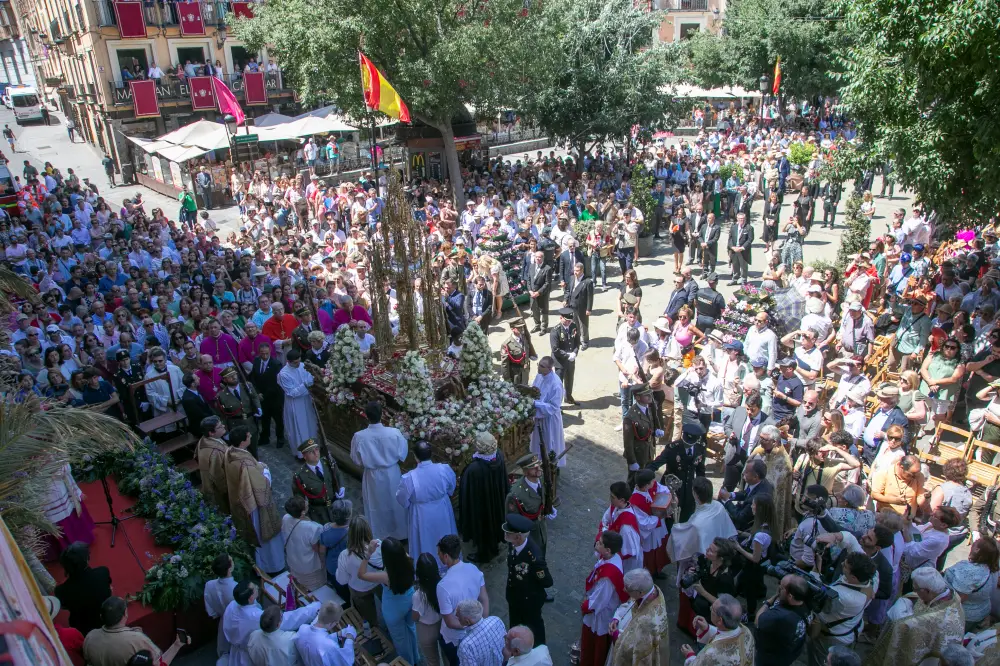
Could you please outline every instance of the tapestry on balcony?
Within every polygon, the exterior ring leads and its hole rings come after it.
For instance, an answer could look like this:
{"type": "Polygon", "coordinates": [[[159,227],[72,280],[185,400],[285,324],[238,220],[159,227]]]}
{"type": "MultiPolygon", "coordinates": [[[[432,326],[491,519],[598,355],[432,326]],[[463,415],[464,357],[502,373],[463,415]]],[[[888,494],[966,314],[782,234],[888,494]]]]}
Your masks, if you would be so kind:
{"type": "Polygon", "coordinates": [[[215,110],[217,105],[212,82],[212,77],[208,76],[188,77],[188,80],[193,110],[215,110]]]}
{"type": "Polygon", "coordinates": [[[135,118],[157,117],[161,114],[158,105],[156,86],[156,82],[152,80],[129,81],[131,89],[134,106],[135,118]]]}
{"type": "Polygon", "coordinates": [[[201,3],[197,0],[185,2],[177,2],[176,7],[179,19],[181,36],[205,36],[205,27],[201,9],[201,3]]]}
{"type": "Polygon", "coordinates": [[[265,80],[265,74],[262,72],[248,72],[243,74],[244,80],[245,102],[247,106],[264,105],[268,104],[268,98],[265,80]]]}
{"type": "Polygon", "coordinates": [[[124,39],[143,38],[147,38],[146,28],[143,10],[143,3],[139,1],[116,1],[114,5],[120,36],[124,39]]]}

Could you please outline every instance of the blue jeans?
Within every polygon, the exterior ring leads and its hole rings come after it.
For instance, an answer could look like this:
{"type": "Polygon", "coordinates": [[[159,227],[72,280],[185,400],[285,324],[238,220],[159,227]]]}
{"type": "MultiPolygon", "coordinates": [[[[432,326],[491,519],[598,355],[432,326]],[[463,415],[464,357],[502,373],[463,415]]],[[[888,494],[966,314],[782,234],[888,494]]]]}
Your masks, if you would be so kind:
{"type": "Polygon", "coordinates": [[[596,250],[591,254],[590,261],[590,271],[591,277],[595,282],[598,274],[598,269],[600,269],[601,284],[602,288],[607,286],[607,280],[606,276],[607,266],[607,258],[600,257],[600,252],[596,250]]]}
{"type": "Polygon", "coordinates": [[[618,257],[623,280],[624,282],[624,274],[633,267],[634,256],[635,248],[624,248],[617,250],[618,257]]]}
{"type": "Polygon", "coordinates": [[[620,398],[622,419],[624,420],[626,414],[634,402],[632,387],[631,386],[627,388],[620,387],[620,398]]]}

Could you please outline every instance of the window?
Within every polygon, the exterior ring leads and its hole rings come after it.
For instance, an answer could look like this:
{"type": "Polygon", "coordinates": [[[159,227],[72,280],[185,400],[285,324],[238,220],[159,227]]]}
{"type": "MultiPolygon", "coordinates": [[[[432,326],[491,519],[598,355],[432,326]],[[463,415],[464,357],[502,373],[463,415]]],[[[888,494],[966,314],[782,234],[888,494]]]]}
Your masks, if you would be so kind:
{"type": "Polygon", "coordinates": [[[12,103],[15,108],[25,108],[39,105],[39,101],[37,96],[33,94],[24,94],[20,95],[16,95],[12,97],[12,103]]]}
{"type": "Polygon", "coordinates": [[[702,26],[698,23],[680,23],[680,39],[683,40],[688,39],[694,34],[698,33],[702,26]]]}

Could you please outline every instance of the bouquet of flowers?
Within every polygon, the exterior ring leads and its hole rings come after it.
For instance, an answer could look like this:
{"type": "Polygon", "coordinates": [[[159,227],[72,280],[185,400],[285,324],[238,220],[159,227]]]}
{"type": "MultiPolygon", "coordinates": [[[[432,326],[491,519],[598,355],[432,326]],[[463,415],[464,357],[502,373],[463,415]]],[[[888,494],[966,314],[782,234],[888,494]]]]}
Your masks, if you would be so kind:
{"type": "Polygon", "coordinates": [[[428,370],[424,359],[415,351],[408,351],[399,365],[395,395],[396,399],[405,410],[413,415],[419,415],[427,413],[434,406],[434,393],[428,370]]]}
{"type": "Polygon", "coordinates": [[[346,386],[355,383],[365,370],[364,357],[354,332],[348,326],[342,326],[336,332],[333,343],[330,347],[331,354],[328,363],[329,375],[327,384],[331,387],[346,386]]]}
{"type": "Polygon", "coordinates": [[[329,401],[333,404],[339,406],[345,406],[353,404],[357,398],[351,389],[343,387],[337,387],[329,390],[329,401]]]}
{"type": "Polygon", "coordinates": [[[462,338],[462,349],[460,357],[460,375],[463,380],[472,380],[492,374],[492,352],[489,345],[488,339],[480,326],[475,322],[470,322],[463,333],[462,338]]]}

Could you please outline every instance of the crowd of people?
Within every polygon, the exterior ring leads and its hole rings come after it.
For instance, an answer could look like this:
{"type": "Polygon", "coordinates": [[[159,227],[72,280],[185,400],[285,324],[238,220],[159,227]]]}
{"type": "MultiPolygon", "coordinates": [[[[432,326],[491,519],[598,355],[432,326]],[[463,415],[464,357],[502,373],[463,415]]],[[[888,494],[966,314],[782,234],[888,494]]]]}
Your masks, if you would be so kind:
{"type": "MultiPolygon", "coordinates": [[[[822,165],[849,127],[803,132],[762,127],[738,112],[689,141],[571,159],[550,154],[490,160],[465,177],[467,201],[452,202],[450,184],[415,179],[406,189],[416,222],[427,227],[454,357],[466,326],[510,325],[497,368],[504,378],[539,389],[535,406],[548,449],[565,452],[561,409],[573,396],[577,357],[588,349],[594,296],[618,283],[614,348],[624,465],[594,539],[595,567],[584,577],[579,663],[596,666],[647,663],[661,651],[681,652],[686,664],[790,664],[804,654],[810,664],[855,665],[857,643],[872,642],[868,664],[917,663],[931,655],[953,665],[964,633],[987,627],[997,606],[998,548],[991,535],[978,535],[966,560],[944,567],[950,551],[973,536],[967,460],[957,458],[931,470],[919,457],[935,424],[967,416],[981,440],[1000,446],[1000,330],[995,330],[999,245],[989,224],[961,247],[936,236],[934,211],[903,210],[841,274],[834,268],[816,270],[803,258],[803,243],[820,209],[824,225],[836,226],[843,184],[823,181],[822,165]],[[777,334],[780,322],[761,312],[742,340],[716,330],[727,303],[716,289],[723,270],[733,285],[747,284],[758,229],[768,258],[763,287],[798,290],[806,311],[798,329],[777,334]],[[640,286],[639,237],[664,237],[658,251],[674,257],[673,283],[662,315],[650,316],[651,289],[640,286]],[[692,642],[671,647],[663,580],[667,563],[676,563],[677,625],[692,642]],[[516,268],[508,268],[479,242],[505,233],[516,268]],[[816,147],[813,160],[794,175],[788,153],[795,142],[816,147]],[[502,310],[517,281],[530,301],[523,316],[502,310]],[[872,373],[866,360],[887,339],[889,372],[872,373]],[[750,210],[757,198],[766,202],[758,224],[750,210]],[[550,352],[536,347],[531,335],[548,337],[550,352]],[[715,485],[705,475],[715,462],[722,475],[715,485]]],[[[329,185],[317,177],[233,180],[242,215],[241,229],[227,238],[188,191],[181,194],[181,215],[146,207],[138,194],[115,207],[92,186],[48,163],[38,170],[27,159],[15,186],[19,205],[0,220],[0,239],[7,264],[36,287],[38,299],[22,301],[0,338],[0,359],[11,378],[10,400],[42,408],[91,409],[133,424],[182,411],[196,447],[202,491],[254,548],[263,579],[235,581],[230,559],[220,558],[205,592],[206,611],[219,619],[218,651],[234,664],[351,664],[358,632],[341,621],[347,603],[410,664],[551,664],[542,615],[553,581],[546,562],[547,524],[559,514],[547,495],[538,433],[526,457],[506,462],[492,436],[478,437],[471,463],[460,473],[432,459],[432,448],[384,425],[379,403],[366,405],[367,428],[355,433],[350,456],[362,473],[363,515],[346,499],[339,471],[322,453],[308,365],[325,366],[335,331],[347,325],[373,362],[371,301],[376,290],[393,291],[369,280],[372,245],[383,241],[386,176],[329,185]],[[507,542],[509,624],[493,615],[481,565],[494,559],[507,542]],[[260,450],[274,443],[297,467],[281,515],[260,450]],[[287,571],[303,594],[332,599],[285,611],[266,582],[287,571]],[[506,468],[515,462],[523,476],[510,484],[506,468]],[[404,474],[399,465],[412,454],[418,465],[404,474]]],[[[56,594],[85,638],[78,647],[93,666],[169,662],[185,641],[164,653],[126,627],[124,603],[86,561],[93,527],[69,468],[53,484],[49,518],[63,530],[50,548],[83,583],[56,594]]],[[[169,425],[154,440],[178,435],[169,425]]]]}

